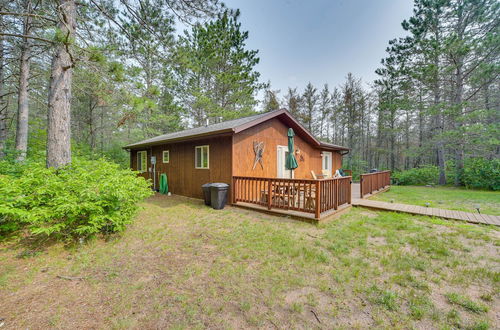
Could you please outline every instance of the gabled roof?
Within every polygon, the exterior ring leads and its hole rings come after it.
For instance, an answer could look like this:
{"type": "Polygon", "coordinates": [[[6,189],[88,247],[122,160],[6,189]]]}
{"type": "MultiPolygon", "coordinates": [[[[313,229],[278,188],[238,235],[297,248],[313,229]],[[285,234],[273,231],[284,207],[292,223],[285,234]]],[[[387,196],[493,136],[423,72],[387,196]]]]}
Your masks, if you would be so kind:
{"type": "Polygon", "coordinates": [[[296,133],[317,147],[334,150],[350,150],[347,148],[343,147],[321,142],[317,139],[295,119],[291,115],[286,109],[281,109],[269,112],[227,121],[210,125],[185,130],[162,135],[125,146],[124,149],[133,149],[173,142],[177,142],[190,139],[207,136],[226,133],[237,133],[259,124],[273,118],[278,117],[295,130],[296,133]]]}

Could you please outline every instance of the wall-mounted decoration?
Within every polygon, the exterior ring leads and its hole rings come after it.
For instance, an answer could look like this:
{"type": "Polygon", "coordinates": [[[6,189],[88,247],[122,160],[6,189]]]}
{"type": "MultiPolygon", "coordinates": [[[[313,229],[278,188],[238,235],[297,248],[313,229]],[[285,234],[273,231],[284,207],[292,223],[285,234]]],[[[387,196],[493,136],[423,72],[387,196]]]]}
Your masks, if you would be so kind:
{"type": "Polygon", "coordinates": [[[255,141],[253,142],[253,146],[255,157],[255,158],[252,170],[253,168],[254,170],[258,162],[259,163],[260,163],[261,168],[264,169],[262,160],[263,154],[265,147],[264,142],[259,142],[255,141]]]}
{"type": "Polygon", "coordinates": [[[301,161],[302,163],[304,160],[304,158],[302,154],[301,155],[301,151],[297,146],[297,150],[296,148],[295,152],[297,159],[301,161]]]}

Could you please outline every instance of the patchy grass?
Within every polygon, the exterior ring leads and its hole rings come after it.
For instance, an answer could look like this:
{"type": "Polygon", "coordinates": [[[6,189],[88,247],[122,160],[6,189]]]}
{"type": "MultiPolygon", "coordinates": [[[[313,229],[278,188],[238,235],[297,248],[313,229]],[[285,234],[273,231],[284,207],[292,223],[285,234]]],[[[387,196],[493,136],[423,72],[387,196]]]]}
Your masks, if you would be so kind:
{"type": "Polygon", "coordinates": [[[0,314],[8,328],[245,328],[251,327],[276,328],[480,328],[499,328],[500,300],[499,274],[500,231],[496,228],[401,214],[353,209],[335,221],[317,226],[230,207],[220,212],[204,207],[200,201],[176,197],[155,196],[146,201],[134,224],[121,235],[107,240],[96,239],[74,247],[65,247],[59,244],[48,246],[39,254],[30,254],[27,247],[17,242],[2,242],[0,248],[0,314]]]}
{"type": "Polygon", "coordinates": [[[369,199],[384,201],[388,202],[392,200],[397,203],[410,204],[414,205],[425,206],[428,202],[430,207],[469,212],[477,212],[476,206],[480,206],[480,212],[493,215],[500,215],[500,191],[493,191],[471,190],[462,188],[448,187],[432,187],[410,186],[391,186],[391,189],[386,192],[375,195],[369,199]]]}
{"type": "Polygon", "coordinates": [[[488,311],[488,307],[474,301],[473,301],[469,298],[457,293],[453,292],[454,293],[449,293],[445,295],[450,303],[458,305],[466,309],[475,313],[483,313],[488,311]]]}

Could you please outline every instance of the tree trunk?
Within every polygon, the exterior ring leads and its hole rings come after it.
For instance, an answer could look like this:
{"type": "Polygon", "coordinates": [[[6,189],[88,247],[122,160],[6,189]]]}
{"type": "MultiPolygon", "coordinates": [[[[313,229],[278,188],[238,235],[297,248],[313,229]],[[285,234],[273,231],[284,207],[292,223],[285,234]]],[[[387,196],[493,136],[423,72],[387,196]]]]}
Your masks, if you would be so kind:
{"type": "MultiPolygon", "coordinates": [[[[29,109],[29,94],[28,90],[30,70],[31,40],[28,38],[23,38],[20,61],[19,85],[18,102],[17,124],[16,135],[16,143],[15,148],[18,153],[17,157],[17,161],[24,161],[26,157],[28,142],[28,131],[29,109]]],[[[24,20],[23,33],[24,35],[28,36],[30,35],[32,16],[25,16],[24,20]]],[[[27,0],[25,10],[27,14],[31,13],[31,1],[27,0]]]]}
{"type": "MultiPolygon", "coordinates": [[[[433,103],[436,113],[434,118],[435,124],[434,129],[437,136],[436,147],[436,151],[437,161],[439,169],[439,179],[438,183],[441,185],[446,185],[445,160],[445,153],[443,137],[442,135],[444,130],[443,123],[441,104],[441,99],[439,77],[439,67],[440,69],[439,55],[435,53],[434,58],[434,71],[435,69],[434,78],[433,94],[434,98],[433,103]]],[[[439,34],[437,25],[435,28],[435,40],[441,40],[439,34]]]]}
{"type": "Polygon", "coordinates": [[[71,163],[71,131],[70,120],[71,92],[72,74],[74,62],[70,50],[71,44],[74,39],[76,24],[75,18],[76,14],[75,0],[59,0],[60,20],[58,27],[65,40],[58,45],[52,61],[48,103],[47,158],[47,167],[53,167],[57,168],[71,163]]]}
{"type": "Polygon", "coordinates": [[[457,67],[456,74],[456,88],[455,95],[454,104],[457,109],[457,116],[455,122],[456,127],[456,131],[458,138],[457,142],[455,146],[455,180],[454,182],[456,187],[462,185],[462,177],[464,165],[464,147],[463,134],[462,130],[463,128],[462,117],[463,113],[462,109],[463,89],[463,84],[462,69],[461,65],[462,59],[459,59],[460,63],[457,67]]]}
{"type": "MultiPolygon", "coordinates": [[[[5,60],[4,41],[4,37],[0,35],[0,159],[5,156],[5,143],[7,136],[7,105],[4,100],[5,98],[4,94],[6,93],[5,88],[5,60]]],[[[0,26],[3,26],[3,17],[4,16],[0,15],[0,26]]]]}
{"type": "MultiPolygon", "coordinates": [[[[464,150],[463,131],[462,133],[463,125],[462,121],[463,111],[463,104],[464,78],[463,73],[464,59],[463,50],[460,48],[456,55],[455,62],[455,82],[453,100],[453,104],[456,109],[455,125],[456,133],[458,137],[455,147],[455,178],[454,182],[456,187],[462,185],[462,178],[464,163],[464,150]]],[[[460,8],[458,12],[458,17],[455,30],[457,37],[461,42],[462,45],[464,36],[466,23],[464,21],[463,12],[460,8]]]]}

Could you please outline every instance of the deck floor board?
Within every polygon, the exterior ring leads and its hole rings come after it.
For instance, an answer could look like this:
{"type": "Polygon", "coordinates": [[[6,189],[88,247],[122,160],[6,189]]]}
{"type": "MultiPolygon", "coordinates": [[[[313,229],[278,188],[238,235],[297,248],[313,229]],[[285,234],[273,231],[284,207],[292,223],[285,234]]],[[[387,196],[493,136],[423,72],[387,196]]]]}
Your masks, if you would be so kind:
{"type": "Polygon", "coordinates": [[[396,203],[388,203],[364,199],[353,199],[353,206],[362,206],[375,209],[391,211],[421,215],[432,216],[448,219],[465,221],[467,222],[481,224],[488,224],[500,226],[500,216],[471,213],[466,212],[423,207],[419,206],[396,203]]]}

